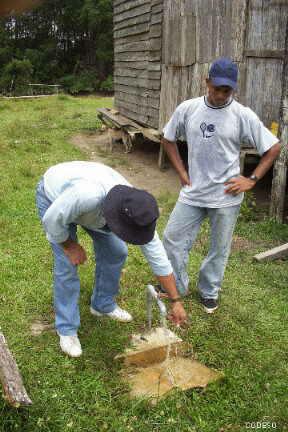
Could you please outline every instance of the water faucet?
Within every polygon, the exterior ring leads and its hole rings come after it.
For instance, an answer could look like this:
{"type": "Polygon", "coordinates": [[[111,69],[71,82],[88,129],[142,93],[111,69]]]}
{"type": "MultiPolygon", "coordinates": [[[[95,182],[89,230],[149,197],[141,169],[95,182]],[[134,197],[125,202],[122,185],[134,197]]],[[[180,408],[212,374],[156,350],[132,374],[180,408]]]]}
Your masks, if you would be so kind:
{"type": "Polygon", "coordinates": [[[160,318],[161,326],[165,327],[166,326],[166,322],[167,310],[165,304],[160,300],[159,295],[155,289],[151,284],[148,284],[146,289],[147,301],[147,319],[149,331],[152,327],[152,307],[153,299],[156,300],[160,313],[160,318]]]}

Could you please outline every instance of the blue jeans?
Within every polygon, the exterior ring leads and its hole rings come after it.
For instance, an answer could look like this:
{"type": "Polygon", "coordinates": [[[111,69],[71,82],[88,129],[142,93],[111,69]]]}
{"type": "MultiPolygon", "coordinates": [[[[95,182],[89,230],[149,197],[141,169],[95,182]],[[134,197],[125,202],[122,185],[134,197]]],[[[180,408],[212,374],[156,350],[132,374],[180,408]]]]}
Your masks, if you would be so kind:
{"type": "Polygon", "coordinates": [[[173,268],[176,281],[177,289],[181,295],[186,295],[188,291],[189,278],[187,272],[187,268],[189,253],[195,241],[202,222],[207,216],[209,219],[211,230],[210,249],[200,268],[198,287],[201,297],[206,298],[217,299],[230,251],[233,233],[237,218],[239,213],[240,205],[220,208],[207,208],[191,206],[178,201],[174,209],[171,214],[167,225],[164,234],[163,244],[173,268]]]}
{"type": "MultiPolygon", "coordinates": [[[[108,313],[114,310],[116,306],[115,298],[119,291],[119,282],[122,268],[127,257],[127,247],[125,242],[121,240],[114,234],[110,230],[105,228],[94,231],[89,230],[83,227],[93,240],[96,263],[95,278],[94,287],[91,299],[91,306],[96,310],[103,313],[108,313]]],[[[80,291],[80,283],[77,270],[77,266],[73,265],[64,253],[63,248],[58,244],[54,243],[50,243],[54,257],[54,296],[55,326],[58,333],[62,335],[75,335],[80,324],[80,318],[78,302],[80,291]]],[[[40,219],[42,220],[46,211],[52,203],[47,197],[44,188],[42,179],[37,186],[36,195],[36,203],[38,210],[40,219]]],[[[77,225],[73,223],[69,225],[69,237],[77,242],[77,225]]]]}

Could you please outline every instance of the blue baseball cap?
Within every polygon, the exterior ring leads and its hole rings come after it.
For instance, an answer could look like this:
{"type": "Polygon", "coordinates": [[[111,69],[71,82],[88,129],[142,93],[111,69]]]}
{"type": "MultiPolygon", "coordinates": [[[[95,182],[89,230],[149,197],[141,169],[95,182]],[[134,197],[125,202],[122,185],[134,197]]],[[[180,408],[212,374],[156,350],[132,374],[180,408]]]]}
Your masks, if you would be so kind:
{"type": "Polygon", "coordinates": [[[209,78],[214,86],[228,86],[235,90],[237,86],[238,68],[236,64],[232,62],[232,60],[228,58],[223,57],[214,61],[211,66],[209,72],[209,78]]]}

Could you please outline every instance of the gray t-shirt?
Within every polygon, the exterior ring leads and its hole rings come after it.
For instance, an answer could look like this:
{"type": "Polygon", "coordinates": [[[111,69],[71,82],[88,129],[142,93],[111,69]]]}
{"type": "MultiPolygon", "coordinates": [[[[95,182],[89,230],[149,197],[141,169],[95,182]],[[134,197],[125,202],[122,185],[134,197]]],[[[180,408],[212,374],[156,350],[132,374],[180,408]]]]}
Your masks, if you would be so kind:
{"type": "Polygon", "coordinates": [[[279,141],[264,125],[253,111],[232,99],[223,107],[218,108],[210,106],[205,96],[185,101],[178,106],[163,130],[164,136],[167,140],[172,141],[182,138],[187,141],[188,153],[189,177],[192,185],[183,187],[180,192],[179,201],[194,206],[214,208],[233,206],[241,203],[244,193],[235,196],[225,193],[225,182],[234,177],[238,177],[240,173],[240,143],[246,143],[257,149],[261,156],[279,141]]]}

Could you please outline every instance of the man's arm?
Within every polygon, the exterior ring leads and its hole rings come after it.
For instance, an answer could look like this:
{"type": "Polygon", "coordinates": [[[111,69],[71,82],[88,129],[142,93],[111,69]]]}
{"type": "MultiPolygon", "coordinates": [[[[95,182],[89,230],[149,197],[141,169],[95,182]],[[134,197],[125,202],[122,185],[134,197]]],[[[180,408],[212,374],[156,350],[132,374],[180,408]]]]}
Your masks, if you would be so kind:
{"type": "Polygon", "coordinates": [[[281,149],[281,145],[279,142],[275,144],[262,156],[258,165],[254,171],[253,174],[257,176],[257,178],[261,179],[271,167],[276,158],[279,156],[281,149]]]}
{"type": "MultiPolygon", "coordinates": [[[[271,147],[261,158],[259,163],[255,169],[252,174],[256,176],[259,180],[263,177],[273,164],[274,160],[279,156],[281,149],[281,144],[278,142],[271,147]]],[[[228,187],[226,188],[225,193],[230,193],[233,195],[237,195],[242,192],[248,191],[254,187],[256,183],[256,181],[249,178],[242,176],[232,179],[225,183],[228,187]]]]}
{"type": "Polygon", "coordinates": [[[168,295],[171,302],[171,308],[169,318],[174,324],[179,325],[183,324],[187,320],[187,316],[182,304],[176,286],[175,278],[172,272],[170,275],[164,276],[156,276],[161,285],[163,289],[168,295]]]}
{"type": "Polygon", "coordinates": [[[63,249],[65,254],[69,259],[73,265],[78,265],[83,263],[87,260],[86,252],[80,244],[69,237],[69,224],[75,222],[81,215],[93,211],[94,207],[95,209],[102,198],[103,193],[102,188],[97,191],[95,187],[92,185],[84,183],[83,182],[66,189],[51,205],[47,210],[43,218],[43,224],[48,240],[53,243],[58,243],[63,249]]]}
{"type": "Polygon", "coordinates": [[[176,287],[176,282],[173,273],[172,267],[162,243],[159,238],[159,237],[156,231],[154,237],[149,243],[140,246],[140,247],[150,266],[154,274],[167,294],[171,302],[171,311],[169,317],[169,319],[177,325],[180,325],[186,321],[186,314],[176,287]]]}
{"type": "Polygon", "coordinates": [[[171,162],[178,174],[181,182],[182,186],[189,185],[190,185],[190,181],[189,176],[186,170],[182,160],[180,156],[176,142],[171,142],[164,138],[161,139],[161,144],[166,152],[171,162]]]}

